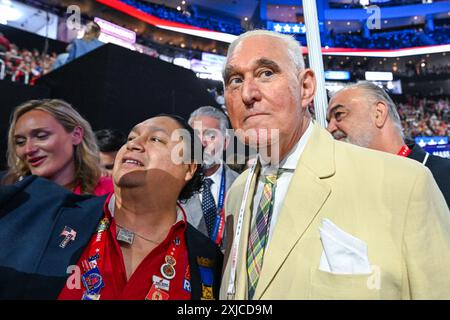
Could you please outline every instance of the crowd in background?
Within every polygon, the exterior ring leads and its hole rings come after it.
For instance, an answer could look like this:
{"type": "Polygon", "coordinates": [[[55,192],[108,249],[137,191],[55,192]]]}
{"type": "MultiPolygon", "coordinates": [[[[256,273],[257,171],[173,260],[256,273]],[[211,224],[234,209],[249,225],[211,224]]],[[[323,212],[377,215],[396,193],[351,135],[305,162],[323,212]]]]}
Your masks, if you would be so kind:
{"type": "Polygon", "coordinates": [[[450,122],[450,106],[448,98],[444,100],[444,99],[433,100],[422,98],[424,99],[418,99],[409,95],[404,103],[397,103],[398,109],[405,135],[410,137],[423,136],[450,136],[449,124],[450,122]]]}
{"type": "Polygon", "coordinates": [[[450,28],[445,26],[437,27],[432,31],[423,31],[412,29],[401,30],[371,34],[370,37],[365,37],[358,33],[341,33],[333,34],[333,32],[330,33],[330,38],[326,45],[338,47],[351,48],[384,49],[396,49],[410,47],[424,46],[429,45],[446,44],[450,42],[450,28]]]}
{"type": "Polygon", "coordinates": [[[178,10],[162,5],[151,3],[145,3],[135,0],[123,0],[123,2],[149,14],[157,17],[163,19],[177,22],[191,25],[211,30],[227,33],[238,35],[245,31],[237,20],[235,23],[227,21],[223,21],[223,19],[216,19],[212,17],[205,18],[197,16],[192,10],[178,10]]]}
{"type": "Polygon", "coordinates": [[[23,48],[19,48],[14,44],[10,44],[9,50],[2,52],[0,50],[0,59],[5,63],[4,78],[7,79],[18,82],[30,84],[34,84],[37,79],[51,71],[57,56],[56,52],[43,54],[36,49],[30,50],[23,48]]]}

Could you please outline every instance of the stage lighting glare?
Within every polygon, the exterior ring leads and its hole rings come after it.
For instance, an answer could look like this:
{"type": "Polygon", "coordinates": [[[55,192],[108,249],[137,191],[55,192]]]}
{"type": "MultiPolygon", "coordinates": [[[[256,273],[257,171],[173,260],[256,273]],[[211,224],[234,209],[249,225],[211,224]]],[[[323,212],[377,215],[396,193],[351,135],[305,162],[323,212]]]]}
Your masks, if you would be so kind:
{"type": "Polygon", "coordinates": [[[181,6],[177,6],[177,8],[175,8],[179,11],[181,11],[181,6]]]}
{"type": "Polygon", "coordinates": [[[183,0],[181,3],[183,5],[187,4],[185,3],[187,2],[183,0]]]}
{"type": "Polygon", "coordinates": [[[423,68],[427,65],[423,62],[421,64],[422,69],[423,68]]]}
{"type": "Polygon", "coordinates": [[[12,21],[19,20],[22,16],[22,12],[14,8],[4,5],[0,5],[0,21],[5,21],[5,25],[7,21],[12,21]]]}

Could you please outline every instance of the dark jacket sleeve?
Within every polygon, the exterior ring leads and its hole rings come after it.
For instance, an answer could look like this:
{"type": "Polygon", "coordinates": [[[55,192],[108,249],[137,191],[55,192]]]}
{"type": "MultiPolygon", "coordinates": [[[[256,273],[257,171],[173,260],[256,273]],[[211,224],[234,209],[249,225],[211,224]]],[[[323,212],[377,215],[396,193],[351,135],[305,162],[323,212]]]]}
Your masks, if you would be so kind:
{"type": "Polygon", "coordinates": [[[189,224],[186,233],[186,237],[191,273],[191,299],[194,300],[205,299],[209,298],[208,293],[208,289],[212,290],[212,299],[218,299],[222,275],[223,259],[223,255],[218,246],[207,237],[193,227],[193,226],[189,224]],[[201,272],[200,268],[213,273],[213,280],[212,287],[211,289],[209,284],[205,284],[201,272]],[[203,266],[200,265],[203,260],[203,266]]]}

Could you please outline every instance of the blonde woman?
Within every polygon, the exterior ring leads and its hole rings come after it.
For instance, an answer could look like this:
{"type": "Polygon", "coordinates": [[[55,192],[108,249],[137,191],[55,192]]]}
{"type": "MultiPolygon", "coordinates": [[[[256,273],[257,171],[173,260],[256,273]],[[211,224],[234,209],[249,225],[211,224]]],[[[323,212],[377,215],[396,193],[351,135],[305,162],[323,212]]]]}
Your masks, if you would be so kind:
{"type": "Polygon", "coordinates": [[[8,171],[3,180],[4,184],[13,183],[28,175],[37,175],[48,179],[78,194],[89,194],[102,195],[113,191],[112,183],[109,178],[101,177],[101,170],[99,164],[99,153],[94,134],[90,125],[71,105],[64,101],[53,99],[44,99],[42,100],[32,100],[16,107],[12,115],[8,135],[8,148],[7,153],[8,171]]]}

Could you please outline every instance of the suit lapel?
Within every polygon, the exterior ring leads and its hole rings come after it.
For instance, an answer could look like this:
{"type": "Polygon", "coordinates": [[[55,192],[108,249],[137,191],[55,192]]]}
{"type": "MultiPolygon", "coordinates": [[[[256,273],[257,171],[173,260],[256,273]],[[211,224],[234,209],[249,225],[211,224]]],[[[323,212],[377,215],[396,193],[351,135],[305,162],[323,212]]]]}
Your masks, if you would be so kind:
{"type": "Polygon", "coordinates": [[[37,272],[41,274],[48,274],[60,276],[69,276],[66,272],[66,268],[70,265],[75,265],[93,234],[103,213],[103,203],[107,197],[100,197],[83,201],[78,204],[64,206],[59,213],[52,228],[51,236],[44,252],[43,252],[37,272]],[[74,230],[76,234],[75,240],[68,242],[64,248],[59,246],[65,237],[60,234],[66,226],[74,230]],[[58,274],[53,274],[55,272],[58,274]]]}
{"type": "Polygon", "coordinates": [[[186,204],[183,205],[187,214],[187,221],[204,234],[207,235],[207,231],[206,224],[202,211],[200,199],[198,194],[194,194],[191,199],[188,200],[186,204]]]}
{"type": "Polygon", "coordinates": [[[224,168],[226,175],[226,190],[228,191],[229,187],[230,188],[237,176],[235,174],[226,164],[224,164],[224,168]]]}
{"type": "Polygon", "coordinates": [[[331,189],[321,178],[329,176],[334,173],[334,146],[332,138],[315,126],[314,130],[304,151],[300,158],[296,169],[291,181],[277,220],[274,226],[274,231],[272,239],[264,255],[263,266],[258,285],[253,299],[258,299],[262,296],[272,280],[275,276],[294,247],[302,237],[331,193],[331,189]]]}

